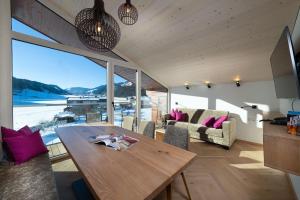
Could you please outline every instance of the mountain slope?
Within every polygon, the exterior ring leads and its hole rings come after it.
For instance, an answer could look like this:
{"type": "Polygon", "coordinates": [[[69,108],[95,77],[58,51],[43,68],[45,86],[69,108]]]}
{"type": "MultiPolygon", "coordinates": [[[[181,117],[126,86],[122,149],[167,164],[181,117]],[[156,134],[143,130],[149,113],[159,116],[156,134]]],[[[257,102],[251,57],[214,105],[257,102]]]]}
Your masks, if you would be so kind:
{"type": "MultiPolygon", "coordinates": [[[[20,96],[32,96],[38,98],[38,97],[49,96],[49,94],[58,95],[95,95],[106,96],[106,85],[102,85],[91,89],[82,87],[72,87],[67,89],[63,89],[56,85],[46,84],[39,82],[25,79],[21,79],[13,77],[13,94],[20,96]]],[[[136,96],[136,91],[135,84],[127,82],[114,83],[114,95],[117,97],[121,97],[136,96]]],[[[146,91],[142,88],[142,96],[146,96],[146,91]]]]}
{"type": "Polygon", "coordinates": [[[18,92],[22,92],[24,90],[29,90],[41,92],[48,93],[56,94],[61,95],[66,95],[70,94],[70,93],[56,85],[45,84],[40,82],[28,80],[26,79],[21,79],[13,77],[13,89],[14,93],[18,91],[18,92]]]}
{"type": "Polygon", "coordinates": [[[80,95],[87,94],[90,89],[89,88],[79,87],[70,87],[72,88],[64,89],[69,93],[75,95],[80,95]]]}
{"type": "MultiPolygon", "coordinates": [[[[135,96],[136,94],[136,88],[135,84],[128,84],[128,82],[122,82],[118,83],[115,83],[114,86],[114,96],[117,97],[122,97],[135,96]]],[[[106,85],[102,85],[102,86],[97,87],[88,91],[91,93],[97,95],[105,95],[106,97],[106,85]]],[[[146,96],[146,92],[143,88],[142,91],[142,96],[146,96]]]]}

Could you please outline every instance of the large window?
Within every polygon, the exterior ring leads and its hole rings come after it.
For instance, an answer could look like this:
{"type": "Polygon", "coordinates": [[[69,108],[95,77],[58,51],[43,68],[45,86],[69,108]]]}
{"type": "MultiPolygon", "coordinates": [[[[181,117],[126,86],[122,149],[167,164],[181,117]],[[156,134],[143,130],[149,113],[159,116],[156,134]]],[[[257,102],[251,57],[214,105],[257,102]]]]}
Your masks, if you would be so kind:
{"type": "MultiPolygon", "coordinates": [[[[44,143],[50,148],[50,156],[56,156],[62,153],[66,153],[54,131],[58,126],[83,125],[91,123],[97,123],[106,122],[108,117],[107,115],[106,66],[106,62],[100,60],[44,47],[16,40],[13,40],[13,123],[15,130],[27,125],[34,129],[40,129],[44,143]]],[[[132,116],[136,120],[136,70],[120,66],[114,66],[115,73],[114,78],[114,124],[118,126],[122,126],[124,116],[132,116]]],[[[167,89],[144,73],[142,71],[141,112],[141,119],[155,121],[159,126],[161,116],[167,112],[167,89]]],[[[14,19],[12,19],[12,30],[18,32],[52,42],[56,41],[14,19]]],[[[71,40],[67,37],[62,37],[60,42],[70,44],[76,43],[75,47],[79,49],[85,49],[81,42],[75,37],[71,40]]],[[[42,28],[45,32],[50,31],[53,39],[61,35],[49,30],[37,21],[26,18],[31,24],[38,24],[38,29],[42,28]]],[[[111,52],[107,55],[117,59],[124,60],[111,52]]]]}
{"type": "Polygon", "coordinates": [[[162,116],[167,113],[167,102],[168,104],[167,97],[167,88],[166,88],[154,80],[142,71],[141,83],[142,81],[142,95],[141,99],[142,101],[141,116],[141,120],[153,121],[155,122],[157,127],[161,127],[162,125],[162,116]]]}
{"type": "Polygon", "coordinates": [[[136,116],[136,83],[135,85],[136,70],[123,67],[119,66],[115,66],[114,69],[115,69],[114,80],[114,124],[117,126],[123,126],[123,118],[126,116],[131,116],[135,118],[136,116]],[[118,74],[124,75],[123,76],[123,77],[119,75],[118,74]]]}
{"type": "Polygon", "coordinates": [[[49,146],[60,142],[55,133],[54,129],[59,126],[80,125],[87,123],[106,121],[106,69],[100,65],[86,57],[47,48],[18,41],[13,41],[13,112],[14,128],[18,129],[25,125],[29,125],[32,129],[40,129],[45,144],[49,146]]]}

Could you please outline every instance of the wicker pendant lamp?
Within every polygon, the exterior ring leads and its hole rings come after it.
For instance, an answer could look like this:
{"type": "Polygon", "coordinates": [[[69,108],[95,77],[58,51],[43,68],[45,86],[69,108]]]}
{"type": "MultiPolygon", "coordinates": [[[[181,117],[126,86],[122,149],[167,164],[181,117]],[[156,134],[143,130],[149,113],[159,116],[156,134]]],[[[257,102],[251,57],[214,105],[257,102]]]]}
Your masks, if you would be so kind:
{"type": "Polygon", "coordinates": [[[138,19],[138,12],[135,6],[132,5],[130,0],[126,0],[126,2],[121,5],[118,10],[118,14],[119,18],[122,22],[123,24],[128,25],[132,25],[136,23],[138,19]]]}
{"type": "Polygon", "coordinates": [[[112,50],[118,43],[120,39],[121,35],[120,27],[115,19],[104,10],[104,4],[103,0],[95,0],[94,7],[92,8],[87,8],[80,11],[77,15],[75,19],[75,25],[78,36],[82,43],[90,49],[101,52],[112,50]]]}

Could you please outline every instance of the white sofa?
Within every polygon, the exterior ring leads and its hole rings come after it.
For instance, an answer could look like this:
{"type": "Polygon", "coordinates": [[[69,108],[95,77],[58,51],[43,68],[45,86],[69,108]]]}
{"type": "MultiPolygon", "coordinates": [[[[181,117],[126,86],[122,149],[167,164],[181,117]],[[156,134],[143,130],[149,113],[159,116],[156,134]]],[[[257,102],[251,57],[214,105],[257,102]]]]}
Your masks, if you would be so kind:
{"type": "Polygon", "coordinates": [[[188,130],[191,138],[199,139],[217,144],[221,145],[227,149],[229,149],[235,140],[236,138],[236,119],[230,116],[229,112],[225,111],[194,109],[180,108],[179,110],[183,112],[183,113],[187,113],[188,117],[187,122],[178,122],[170,119],[170,115],[166,115],[165,118],[167,124],[189,129],[188,130]],[[200,123],[208,117],[212,116],[216,118],[224,115],[228,115],[229,119],[222,124],[222,129],[218,129],[206,127],[200,123]]]}

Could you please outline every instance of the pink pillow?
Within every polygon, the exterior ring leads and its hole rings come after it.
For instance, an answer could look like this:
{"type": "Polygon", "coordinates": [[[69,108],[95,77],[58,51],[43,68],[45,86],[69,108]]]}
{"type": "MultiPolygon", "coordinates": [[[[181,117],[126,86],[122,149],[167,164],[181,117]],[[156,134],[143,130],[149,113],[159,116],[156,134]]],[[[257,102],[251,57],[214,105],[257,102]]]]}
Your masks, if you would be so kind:
{"type": "Polygon", "coordinates": [[[1,127],[2,138],[6,138],[20,136],[20,135],[17,130],[16,132],[15,130],[3,127],[1,127]]]}
{"type": "Polygon", "coordinates": [[[176,111],[176,121],[185,122],[186,122],[188,117],[187,113],[182,113],[182,111],[178,111],[177,113],[176,111]]]}
{"type": "Polygon", "coordinates": [[[27,135],[32,134],[32,133],[31,129],[27,126],[24,126],[24,127],[20,129],[17,131],[15,131],[15,130],[3,127],[1,127],[1,129],[2,137],[5,138],[14,137],[22,135],[27,135]]]}
{"type": "Polygon", "coordinates": [[[227,120],[228,120],[228,116],[226,115],[227,116],[222,116],[217,119],[213,125],[214,128],[218,129],[222,128],[222,123],[227,120]]]}
{"type": "Polygon", "coordinates": [[[180,111],[177,111],[176,114],[175,120],[178,121],[182,118],[182,114],[184,114],[180,111]]]}
{"type": "Polygon", "coordinates": [[[214,125],[215,121],[216,121],[214,117],[209,117],[205,119],[200,123],[203,125],[207,127],[212,127],[214,125]]]}
{"type": "Polygon", "coordinates": [[[30,135],[34,133],[32,131],[27,125],[22,128],[18,130],[18,133],[20,133],[24,135],[30,135]]]}
{"type": "Polygon", "coordinates": [[[15,137],[11,137],[5,138],[3,139],[12,157],[15,164],[20,164],[25,162],[41,154],[47,153],[49,151],[48,150],[43,143],[42,139],[40,135],[39,131],[37,131],[30,135],[20,135],[15,137]]]}
{"type": "Polygon", "coordinates": [[[171,120],[175,120],[176,118],[176,112],[178,112],[177,108],[176,110],[172,109],[171,114],[170,112],[171,120]]]}

